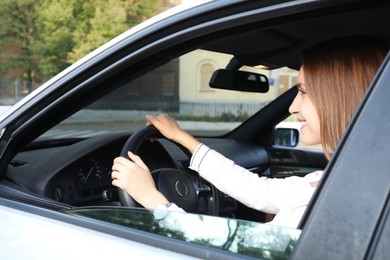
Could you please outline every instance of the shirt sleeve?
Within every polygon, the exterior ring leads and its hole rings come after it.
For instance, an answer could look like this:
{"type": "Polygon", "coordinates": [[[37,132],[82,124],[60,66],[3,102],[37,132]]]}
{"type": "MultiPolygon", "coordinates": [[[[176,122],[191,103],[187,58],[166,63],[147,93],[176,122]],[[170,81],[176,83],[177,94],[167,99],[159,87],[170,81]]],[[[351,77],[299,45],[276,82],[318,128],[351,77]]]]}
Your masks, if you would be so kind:
{"type": "Polygon", "coordinates": [[[227,158],[203,144],[200,144],[195,151],[191,159],[190,168],[198,172],[205,179],[211,183],[223,192],[234,198],[249,207],[265,212],[275,214],[282,209],[288,208],[293,209],[303,205],[307,205],[315,188],[316,184],[321,175],[317,178],[311,174],[306,177],[290,177],[283,179],[276,179],[264,177],[260,177],[256,174],[242,167],[237,165],[231,160],[227,158]]]}

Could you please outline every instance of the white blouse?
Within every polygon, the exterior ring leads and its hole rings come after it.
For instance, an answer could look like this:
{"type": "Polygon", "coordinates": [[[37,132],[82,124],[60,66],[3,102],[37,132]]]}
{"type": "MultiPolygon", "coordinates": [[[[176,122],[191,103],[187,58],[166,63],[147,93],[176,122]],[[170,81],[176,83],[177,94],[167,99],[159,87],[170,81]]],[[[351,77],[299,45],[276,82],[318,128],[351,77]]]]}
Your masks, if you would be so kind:
{"type": "Polygon", "coordinates": [[[322,171],[317,171],[302,177],[293,176],[282,179],[276,179],[259,176],[242,167],[237,165],[231,160],[227,158],[203,144],[200,144],[192,156],[190,164],[190,168],[198,172],[205,179],[211,183],[223,192],[251,208],[267,213],[276,214],[273,220],[267,223],[276,225],[296,228],[298,225],[323,173],[322,171]]]}

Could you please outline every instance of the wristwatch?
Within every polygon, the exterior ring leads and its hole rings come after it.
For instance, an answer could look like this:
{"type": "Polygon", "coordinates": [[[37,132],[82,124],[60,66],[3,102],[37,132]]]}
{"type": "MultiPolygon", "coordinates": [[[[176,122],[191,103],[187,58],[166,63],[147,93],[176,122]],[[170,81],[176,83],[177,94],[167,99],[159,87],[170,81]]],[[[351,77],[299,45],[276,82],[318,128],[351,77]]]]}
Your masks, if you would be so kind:
{"type": "Polygon", "coordinates": [[[170,203],[166,204],[160,204],[154,209],[153,214],[155,218],[156,221],[161,220],[165,218],[168,213],[168,211],[169,207],[174,203],[170,203]]]}

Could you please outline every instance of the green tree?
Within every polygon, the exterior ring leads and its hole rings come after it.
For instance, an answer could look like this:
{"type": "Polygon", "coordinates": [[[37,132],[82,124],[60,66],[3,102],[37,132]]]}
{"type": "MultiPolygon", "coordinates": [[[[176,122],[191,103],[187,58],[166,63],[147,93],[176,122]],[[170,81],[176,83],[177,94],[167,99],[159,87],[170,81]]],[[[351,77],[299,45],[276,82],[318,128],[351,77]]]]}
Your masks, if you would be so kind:
{"type": "Polygon", "coordinates": [[[39,15],[37,26],[39,29],[39,41],[37,45],[37,52],[45,59],[41,64],[41,72],[53,74],[60,71],[70,64],[76,61],[101,45],[133,26],[157,13],[161,5],[161,0],[71,0],[45,0],[43,5],[38,9],[39,15]]]}
{"type": "Polygon", "coordinates": [[[68,66],[68,62],[66,61],[67,55],[72,49],[74,45],[74,41],[72,37],[72,33],[75,29],[80,19],[85,20],[89,18],[78,12],[78,9],[82,9],[81,7],[77,8],[78,0],[59,0],[55,1],[51,0],[44,0],[36,9],[38,18],[35,24],[37,31],[36,35],[37,39],[36,43],[34,47],[34,51],[39,56],[41,61],[39,67],[39,71],[43,74],[47,75],[54,74],[68,66]]]}
{"type": "Polygon", "coordinates": [[[28,84],[27,88],[29,89],[35,77],[37,64],[38,62],[32,48],[34,44],[34,40],[35,29],[34,25],[37,18],[34,5],[38,4],[36,0],[26,0],[22,1],[14,0],[2,0],[0,6],[0,46],[8,46],[13,50],[8,53],[8,57],[4,58],[5,50],[2,51],[3,59],[1,59],[0,72],[3,75],[15,70],[19,71],[17,78],[28,84]]]}
{"type": "Polygon", "coordinates": [[[99,46],[133,26],[152,16],[161,10],[162,0],[22,0],[1,0],[0,5],[0,46],[4,46],[1,54],[0,75],[9,75],[9,71],[17,72],[19,78],[25,82],[32,82],[37,81],[39,75],[47,77],[57,73],[99,46]],[[10,47],[15,55],[4,55],[10,52],[10,47]]]}

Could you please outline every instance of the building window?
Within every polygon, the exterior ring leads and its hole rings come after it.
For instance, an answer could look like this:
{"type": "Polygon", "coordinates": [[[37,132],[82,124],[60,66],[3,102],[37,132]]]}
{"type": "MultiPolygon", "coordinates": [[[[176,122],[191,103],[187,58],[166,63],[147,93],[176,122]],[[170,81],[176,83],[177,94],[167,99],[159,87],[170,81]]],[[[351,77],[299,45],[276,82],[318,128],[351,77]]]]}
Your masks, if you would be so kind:
{"type": "Polygon", "coordinates": [[[212,75],[215,69],[214,65],[209,62],[202,64],[200,68],[200,91],[209,91],[213,90],[209,87],[209,83],[212,75]]]}

